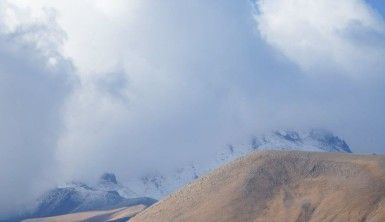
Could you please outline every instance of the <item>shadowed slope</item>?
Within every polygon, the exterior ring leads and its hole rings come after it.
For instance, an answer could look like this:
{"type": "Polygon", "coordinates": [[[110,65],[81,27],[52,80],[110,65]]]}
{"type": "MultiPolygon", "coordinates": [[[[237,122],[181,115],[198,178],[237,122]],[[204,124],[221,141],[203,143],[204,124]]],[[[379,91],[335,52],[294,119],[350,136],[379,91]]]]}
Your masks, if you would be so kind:
{"type": "Polygon", "coordinates": [[[264,151],[250,154],[214,171],[208,175],[196,181],[137,215],[129,221],[141,222],[154,221],[257,221],[385,221],[385,156],[369,156],[333,153],[317,153],[290,151],[264,151]]]}

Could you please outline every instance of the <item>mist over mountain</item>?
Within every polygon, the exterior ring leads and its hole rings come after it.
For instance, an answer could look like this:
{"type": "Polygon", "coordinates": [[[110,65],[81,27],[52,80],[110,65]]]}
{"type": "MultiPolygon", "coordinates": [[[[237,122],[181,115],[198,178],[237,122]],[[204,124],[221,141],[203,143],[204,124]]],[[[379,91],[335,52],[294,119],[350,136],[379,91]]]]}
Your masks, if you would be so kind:
{"type": "Polygon", "coordinates": [[[258,150],[295,150],[319,152],[334,152],[351,153],[349,145],[343,140],[329,131],[321,129],[301,130],[303,131],[287,130],[278,130],[256,136],[252,136],[246,143],[229,145],[225,147],[208,161],[203,161],[198,159],[186,165],[182,165],[171,171],[153,171],[150,173],[146,173],[136,178],[132,178],[124,183],[119,182],[114,173],[105,173],[101,175],[96,184],[88,185],[82,182],[73,182],[65,184],[49,190],[43,193],[26,212],[20,211],[21,217],[28,218],[33,218],[53,216],[95,210],[106,210],[139,205],[149,206],[155,202],[155,199],[161,199],[174,192],[192,181],[229,162],[237,158],[248,154],[258,150]]]}
{"type": "Polygon", "coordinates": [[[116,176],[112,173],[105,173],[101,175],[96,185],[90,186],[80,182],[74,182],[66,184],[50,190],[42,194],[36,202],[36,204],[30,212],[20,212],[24,218],[35,218],[53,216],[95,210],[103,210],[114,209],[139,205],[149,206],[155,202],[155,198],[160,199],[184,186],[190,182],[208,173],[212,170],[225,164],[243,155],[246,155],[256,150],[294,150],[328,152],[336,152],[351,153],[350,148],[346,142],[329,131],[320,129],[312,129],[299,131],[289,130],[279,130],[257,136],[253,136],[249,142],[225,147],[208,162],[204,162],[197,160],[188,165],[183,165],[170,172],[164,172],[154,171],[150,174],[145,174],[138,178],[133,178],[124,185],[118,182],[116,176]],[[143,198],[145,196],[152,198],[143,198]]]}
{"type": "Polygon", "coordinates": [[[155,170],[150,173],[142,175],[138,179],[131,178],[126,184],[135,192],[143,196],[148,196],[159,199],[173,192],[186,184],[220,166],[243,155],[250,153],[256,150],[296,150],[322,152],[337,152],[350,153],[352,152],[348,144],[343,140],[329,131],[321,129],[312,129],[308,130],[297,131],[293,130],[278,130],[256,136],[252,136],[250,140],[244,143],[238,144],[231,144],[226,146],[208,160],[204,161],[197,159],[185,165],[178,166],[175,170],[170,171],[160,172],[155,170]]]}
{"type": "Polygon", "coordinates": [[[41,195],[32,206],[28,206],[27,210],[19,209],[18,213],[5,220],[6,221],[18,221],[22,219],[48,217],[86,211],[107,210],[115,209],[125,207],[142,206],[147,207],[155,203],[155,199],[147,197],[141,197],[131,191],[129,188],[125,187],[118,182],[114,174],[110,173],[105,173],[100,178],[96,185],[92,186],[79,182],[73,182],[48,190],[41,195]]]}

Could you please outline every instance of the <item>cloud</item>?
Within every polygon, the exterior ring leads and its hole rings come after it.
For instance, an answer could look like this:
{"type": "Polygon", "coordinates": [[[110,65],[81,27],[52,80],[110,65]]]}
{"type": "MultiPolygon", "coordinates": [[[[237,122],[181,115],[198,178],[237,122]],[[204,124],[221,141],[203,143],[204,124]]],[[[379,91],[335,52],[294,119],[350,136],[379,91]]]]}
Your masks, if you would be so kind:
{"type": "Polygon", "coordinates": [[[1,180],[0,189],[0,215],[16,209],[19,205],[32,198],[36,183],[43,180],[48,167],[52,165],[52,160],[61,124],[61,107],[64,100],[71,89],[70,77],[73,71],[71,63],[58,53],[58,44],[61,40],[62,35],[56,28],[52,15],[48,14],[44,20],[36,21],[23,10],[1,0],[0,7],[0,61],[0,145],[1,149],[0,162],[0,176],[1,180]]]}
{"type": "MultiPolygon", "coordinates": [[[[31,7],[32,12],[39,11],[41,7],[54,7],[57,11],[56,20],[67,36],[62,53],[71,58],[75,65],[80,82],[66,101],[63,117],[64,130],[60,134],[55,152],[55,164],[63,179],[95,177],[104,170],[116,171],[126,178],[141,172],[141,168],[166,167],[187,159],[203,159],[225,144],[245,138],[259,130],[284,127],[325,126],[347,134],[347,129],[339,126],[346,124],[351,127],[352,119],[357,119],[363,108],[353,103],[352,98],[359,98],[359,104],[378,95],[382,86],[358,86],[343,77],[328,75],[338,73],[347,76],[358,76],[371,71],[370,61],[380,63],[382,23],[368,7],[360,1],[335,3],[344,10],[333,10],[330,1],[306,4],[301,1],[295,1],[290,4],[277,1],[258,1],[257,24],[253,18],[251,3],[245,1],[234,3],[196,1],[192,2],[164,1],[160,2],[140,1],[52,1],[40,0],[18,3],[31,7]],[[277,59],[266,42],[282,52],[289,60],[277,59]],[[330,77],[314,79],[307,79],[302,75],[315,73],[330,77]],[[309,43],[309,50],[296,43],[298,38],[303,39],[309,43]],[[343,118],[338,115],[339,110],[352,107],[343,118]],[[361,58],[365,57],[362,63],[351,62],[361,58]],[[303,7],[309,10],[303,12],[295,11],[303,7]],[[354,87],[358,91],[347,96],[354,87]],[[369,39],[376,40],[370,46],[369,39]],[[368,53],[373,60],[365,58],[368,53]],[[362,93],[371,87],[367,94],[362,93]],[[260,29],[255,30],[256,23],[260,29]]],[[[370,100],[368,107],[374,107],[374,101],[370,100]]]]}
{"type": "MultiPolygon", "coordinates": [[[[66,178],[84,178],[95,177],[106,169],[117,172],[127,179],[150,168],[171,167],[179,162],[194,159],[204,160],[225,144],[248,139],[248,135],[264,130],[278,128],[325,127],[337,131],[356,147],[369,143],[369,137],[355,140],[353,134],[358,130],[357,121],[364,125],[375,122],[367,133],[372,135],[379,130],[380,117],[375,114],[369,119],[360,117],[368,107],[376,113],[383,109],[382,105],[378,106],[375,98],[382,92],[381,87],[369,83],[365,86],[350,80],[351,76],[366,74],[372,67],[364,63],[358,67],[355,63],[332,58],[315,50],[304,50],[304,55],[297,59],[307,65],[300,70],[289,60],[277,59],[271,49],[266,45],[264,36],[254,32],[256,23],[253,19],[252,8],[249,2],[227,3],[204,3],[199,1],[191,3],[168,1],[149,4],[142,0],[133,15],[116,17],[103,14],[108,23],[98,23],[98,28],[93,30],[99,40],[92,43],[94,47],[82,46],[82,54],[91,56],[78,59],[77,55],[73,57],[76,62],[82,64],[82,82],[67,105],[65,118],[66,130],[61,136],[57,154],[58,163],[66,178]],[[92,63],[93,56],[100,57],[95,64],[99,68],[94,69],[92,63]],[[321,74],[318,78],[306,78],[314,73],[321,74]],[[94,55],[95,49],[105,53],[94,55]],[[313,57],[317,63],[306,62],[313,57]]],[[[359,41],[356,58],[367,53],[366,45],[370,46],[368,38],[376,38],[379,28],[373,33],[362,29],[344,28],[338,35],[331,31],[324,34],[330,38],[348,42],[346,48],[351,48],[354,41],[359,41]],[[342,32],[356,32],[351,35],[342,32]]],[[[325,48],[328,53],[345,52],[344,48],[325,48]]],[[[324,14],[316,14],[315,23],[323,20],[324,14]]],[[[101,15],[95,10],[86,21],[101,15]]],[[[313,29],[303,29],[304,34],[312,36],[313,29]]],[[[380,51],[378,40],[371,49],[380,51]]],[[[74,29],[68,29],[67,34],[74,37],[80,33],[71,34],[74,29]]],[[[91,38],[82,29],[82,38],[91,38]]],[[[293,27],[301,28],[301,24],[293,23],[293,27]]],[[[350,22],[342,20],[341,27],[350,22]]],[[[382,64],[377,54],[372,55],[382,64]]],[[[369,28],[376,27],[367,21],[369,28]]],[[[371,141],[372,150],[377,146],[371,141]]],[[[328,24],[332,29],[336,26],[332,23],[328,24]]],[[[346,14],[351,14],[348,7],[346,14]]]]}
{"type": "Polygon", "coordinates": [[[379,15],[362,0],[343,0],[339,1],[327,0],[310,2],[305,0],[260,0],[256,2],[258,11],[256,17],[259,32],[265,41],[303,69],[306,73],[315,74],[313,73],[324,74],[328,72],[343,74],[354,77],[373,77],[373,75],[383,75],[385,52],[385,23],[379,15]]]}
{"type": "MultiPolygon", "coordinates": [[[[245,13],[251,10],[248,3],[219,5],[212,3],[205,5],[198,2],[185,4],[173,1],[149,4],[144,1],[134,20],[120,18],[108,25],[114,27],[116,50],[110,54],[110,49],[106,50],[107,55],[101,66],[110,68],[105,72],[95,72],[85,67],[91,74],[84,74],[82,84],[68,105],[66,119],[67,131],[62,135],[57,154],[63,173],[68,176],[87,177],[94,176],[109,167],[114,171],[123,173],[128,179],[130,175],[142,173],[142,168],[169,167],[181,161],[191,160],[195,157],[203,158],[220,147],[233,137],[242,133],[251,123],[246,127],[238,124],[240,114],[249,108],[244,103],[241,108],[243,92],[239,90],[244,80],[238,77],[245,70],[250,69],[250,59],[243,61],[243,53],[248,53],[249,49],[242,43],[253,35],[248,22],[242,25],[243,19],[251,18],[251,14],[245,13]],[[115,66],[108,66],[118,60],[115,66]],[[123,155],[127,158],[115,158],[123,155]]],[[[98,42],[98,51],[105,46],[103,42],[98,42]]],[[[104,30],[102,23],[98,30],[104,30]]]]}
{"type": "Polygon", "coordinates": [[[149,1],[131,0],[127,1],[119,0],[87,0],[83,1],[71,0],[66,1],[58,0],[14,0],[15,4],[28,8],[35,15],[39,16],[42,9],[54,9],[58,12],[56,20],[59,26],[67,33],[68,37],[63,47],[63,54],[71,58],[81,77],[101,73],[110,72],[120,61],[121,57],[130,52],[132,48],[124,47],[131,43],[131,36],[136,34],[135,29],[141,29],[140,25],[136,19],[138,14],[144,12],[142,8],[151,3],[149,1]]]}

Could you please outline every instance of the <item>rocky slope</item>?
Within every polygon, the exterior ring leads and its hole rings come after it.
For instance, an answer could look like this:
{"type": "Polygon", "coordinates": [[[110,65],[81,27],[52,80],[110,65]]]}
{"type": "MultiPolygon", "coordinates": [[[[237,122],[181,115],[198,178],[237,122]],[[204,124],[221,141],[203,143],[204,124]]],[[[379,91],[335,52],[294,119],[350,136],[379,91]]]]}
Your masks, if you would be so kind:
{"type": "Polygon", "coordinates": [[[385,221],[385,156],[368,156],[338,153],[325,153],[290,151],[257,151],[218,169],[188,185],[179,191],[135,216],[130,222],[165,221],[169,222],[176,221],[208,221],[212,222],[223,221],[321,221],[385,221]]]}

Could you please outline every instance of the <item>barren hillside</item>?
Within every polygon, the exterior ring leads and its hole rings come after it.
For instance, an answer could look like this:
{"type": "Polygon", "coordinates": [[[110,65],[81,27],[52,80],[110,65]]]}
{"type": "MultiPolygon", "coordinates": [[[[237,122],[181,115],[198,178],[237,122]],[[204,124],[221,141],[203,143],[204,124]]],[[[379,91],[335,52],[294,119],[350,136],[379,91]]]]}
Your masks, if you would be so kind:
{"type": "Polygon", "coordinates": [[[264,151],[250,154],[222,167],[186,186],[181,190],[142,212],[129,221],[138,222],[149,222],[156,221],[160,222],[181,221],[185,222],[208,221],[212,222],[217,221],[310,221],[385,221],[385,157],[372,155],[368,156],[336,153],[321,153],[290,151],[264,151]]]}
{"type": "Polygon", "coordinates": [[[136,206],[116,209],[112,210],[100,211],[92,211],[75,213],[58,216],[49,217],[43,218],[30,219],[23,221],[26,222],[79,222],[83,221],[94,222],[114,222],[125,221],[132,217],[139,212],[147,207],[143,205],[138,205],[136,206]]]}

